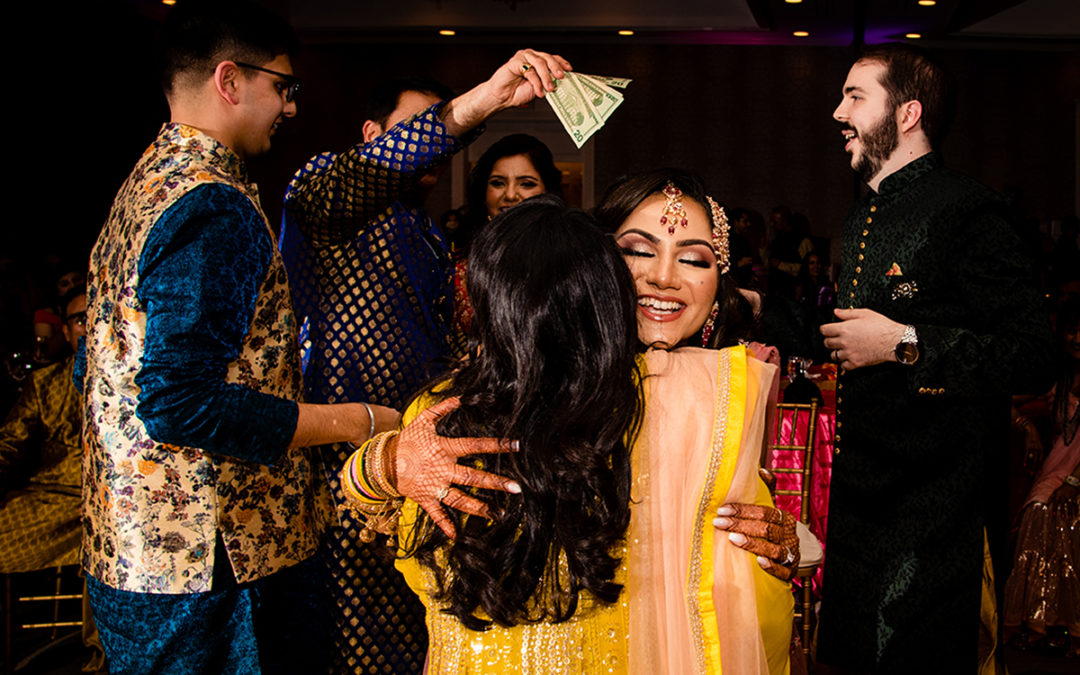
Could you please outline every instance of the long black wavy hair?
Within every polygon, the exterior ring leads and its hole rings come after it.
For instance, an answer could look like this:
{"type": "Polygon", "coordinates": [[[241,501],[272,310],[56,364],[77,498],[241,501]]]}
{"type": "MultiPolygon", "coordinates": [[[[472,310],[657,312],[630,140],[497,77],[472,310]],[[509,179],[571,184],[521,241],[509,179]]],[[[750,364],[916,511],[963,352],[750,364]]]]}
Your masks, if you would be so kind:
{"type": "Polygon", "coordinates": [[[620,558],[616,550],[629,524],[630,481],[629,448],[640,424],[642,405],[635,354],[637,350],[634,289],[628,270],[613,242],[598,229],[589,214],[567,208],[559,198],[543,194],[497,216],[478,234],[469,257],[468,293],[473,303],[478,347],[437,393],[437,397],[461,396],[461,406],[438,422],[439,433],[448,436],[492,436],[519,439],[521,448],[515,453],[476,456],[474,464],[519,481],[522,494],[486,493],[483,497],[494,515],[491,520],[452,513],[458,537],[451,542],[424,514],[404,544],[406,555],[413,555],[436,575],[438,601],[470,629],[566,620],[575,614],[583,590],[605,603],[616,602],[622,587],[613,580],[620,558]]]}
{"type": "Polygon", "coordinates": [[[489,220],[486,202],[487,183],[496,163],[503,158],[523,155],[527,157],[543,183],[544,193],[562,197],[562,174],[555,164],[552,152],[544,143],[535,137],[524,133],[516,133],[505,136],[494,143],[484,152],[470,171],[466,184],[466,203],[459,231],[453,234],[455,245],[461,250],[467,252],[472,240],[489,220]]]}
{"type": "MultiPolygon", "coordinates": [[[[637,207],[651,195],[660,194],[669,181],[683,192],[685,196],[697,202],[705,211],[712,227],[712,214],[706,199],[706,194],[703,181],[696,175],[676,168],[661,168],[620,177],[606,191],[600,203],[594,210],[594,215],[602,230],[613,235],[637,207]]],[[[718,267],[718,285],[715,300],[719,308],[713,332],[706,346],[715,349],[731,346],[751,337],[754,325],[753,311],[748,302],[738,290],[736,283],[730,272],[721,275],[718,267]]],[[[693,346],[702,346],[700,326],[698,331],[686,341],[693,346]]]]}

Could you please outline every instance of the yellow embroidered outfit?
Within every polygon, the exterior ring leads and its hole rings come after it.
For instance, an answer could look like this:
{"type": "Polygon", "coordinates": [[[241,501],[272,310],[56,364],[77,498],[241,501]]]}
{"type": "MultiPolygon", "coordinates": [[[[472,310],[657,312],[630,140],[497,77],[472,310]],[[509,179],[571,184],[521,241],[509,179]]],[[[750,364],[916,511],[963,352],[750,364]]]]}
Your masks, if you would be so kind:
{"type": "MultiPolygon", "coordinates": [[[[744,347],[720,351],[684,349],[673,352],[651,351],[644,357],[645,421],[631,453],[633,465],[632,518],[617,580],[626,584],[618,602],[607,607],[586,595],[573,619],[560,624],[537,624],[472,631],[441,610],[433,598],[432,574],[412,558],[398,560],[397,567],[428,609],[428,673],[537,673],[717,673],[777,675],[788,673],[788,650],[792,620],[792,599],[788,585],[763,572],[751,555],[731,543],[711,525],[717,506],[732,501],[773,505],[757,471],[764,430],[769,385],[775,368],[749,357],[744,347]]],[[[417,504],[407,501],[399,525],[399,535],[405,539],[417,517],[417,504]]],[[[410,422],[429,401],[422,401],[406,411],[403,422],[410,422]]]]}

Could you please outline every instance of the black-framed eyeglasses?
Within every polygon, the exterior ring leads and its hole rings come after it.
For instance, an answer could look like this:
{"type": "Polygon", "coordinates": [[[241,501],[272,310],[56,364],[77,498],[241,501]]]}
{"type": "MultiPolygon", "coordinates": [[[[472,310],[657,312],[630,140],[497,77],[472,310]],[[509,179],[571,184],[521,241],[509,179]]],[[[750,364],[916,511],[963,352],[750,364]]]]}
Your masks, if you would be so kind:
{"type": "Polygon", "coordinates": [[[287,102],[292,102],[300,89],[301,81],[298,77],[247,63],[234,61],[235,65],[244,68],[252,69],[273,75],[282,79],[284,86],[283,93],[287,102]]]}

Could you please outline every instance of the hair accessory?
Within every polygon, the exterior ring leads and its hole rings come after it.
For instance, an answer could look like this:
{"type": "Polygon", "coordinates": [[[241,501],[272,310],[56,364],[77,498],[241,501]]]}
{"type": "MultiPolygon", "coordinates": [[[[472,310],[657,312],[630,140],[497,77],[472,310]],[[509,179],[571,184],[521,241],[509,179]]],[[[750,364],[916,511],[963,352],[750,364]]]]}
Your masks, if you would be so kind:
{"type": "Polygon", "coordinates": [[[719,310],[719,303],[714,301],[709,315],[702,328],[702,346],[707,347],[715,327],[715,323],[719,310]]]}
{"type": "Polygon", "coordinates": [[[730,228],[725,211],[710,196],[705,197],[711,211],[712,223],[712,245],[721,274],[726,274],[730,268],[729,241],[729,232],[730,228]]]}
{"type": "Polygon", "coordinates": [[[666,202],[660,218],[660,224],[667,226],[669,235],[673,235],[678,224],[685,228],[688,224],[685,210],[682,203],[683,192],[670,181],[668,181],[662,191],[666,199],[666,202]]]}

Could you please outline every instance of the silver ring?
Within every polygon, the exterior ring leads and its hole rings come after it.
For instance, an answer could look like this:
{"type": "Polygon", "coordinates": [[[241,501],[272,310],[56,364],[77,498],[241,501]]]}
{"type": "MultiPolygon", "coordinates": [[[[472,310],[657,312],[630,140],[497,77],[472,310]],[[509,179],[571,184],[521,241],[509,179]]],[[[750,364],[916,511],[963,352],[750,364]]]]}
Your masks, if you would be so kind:
{"type": "Polygon", "coordinates": [[[784,566],[790,566],[795,560],[795,555],[791,549],[787,548],[786,556],[785,557],[781,564],[784,566]]]}
{"type": "Polygon", "coordinates": [[[440,502],[441,502],[447,498],[450,492],[451,488],[450,486],[446,486],[439,490],[436,496],[440,502]]]}

